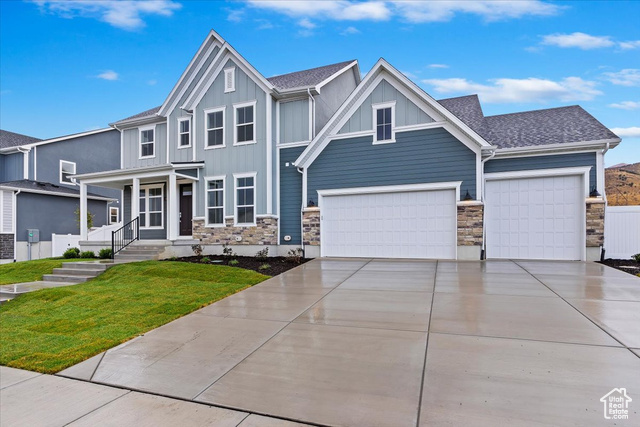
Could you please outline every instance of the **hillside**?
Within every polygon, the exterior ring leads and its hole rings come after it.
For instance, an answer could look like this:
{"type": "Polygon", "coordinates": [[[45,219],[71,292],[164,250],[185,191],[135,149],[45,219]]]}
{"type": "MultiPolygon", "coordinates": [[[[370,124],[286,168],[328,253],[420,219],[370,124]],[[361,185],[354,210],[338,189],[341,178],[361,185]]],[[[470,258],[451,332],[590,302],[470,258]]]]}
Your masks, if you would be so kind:
{"type": "Polygon", "coordinates": [[[605,185],[608,203],[611,206],[636,205],[640,205],[640,162],[633,164],[623,164],[615,165],[605,170],[605,185]]]}

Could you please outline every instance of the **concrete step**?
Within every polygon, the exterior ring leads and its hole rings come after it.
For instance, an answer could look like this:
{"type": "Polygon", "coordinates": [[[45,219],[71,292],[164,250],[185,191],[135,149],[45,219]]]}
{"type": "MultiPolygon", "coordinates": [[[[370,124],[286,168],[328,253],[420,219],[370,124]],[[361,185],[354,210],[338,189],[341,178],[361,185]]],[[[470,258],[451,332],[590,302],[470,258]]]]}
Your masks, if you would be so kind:
{"type": "Polygon", "coordinates": [[[76,268],[70,268],[65,267],[61,268],[53,268],[53,274],[58,275],[63,275],[84,276],[97,276],[105,271],[105,269],[98,269],[76,268]]]}
{"type": "Polygon", "coordinates": [[[123,249],[123,250],[132,249],[136,249],[151,250],[160,252],[164,250],[167,246],[159,245],[158,245],[136,244],[132,244],[123,249]]]}
{"type": "Polygon", "coordinates": [[[103,271],[112,266],[112,262],[66,262],[62,264],[62,268],[82,269],[91,270],[99,270],[103,271]]]}
{"type": "Polygon", "coordinates": [[[152,255],[156,255],[160,252],[159,251],[150,249],[140,249],[136,248],[128,249],[130,248],[126,248],[121,251],[117,254],[131,254],[152,255]]]}
{"type": "Polygon", "coordinates": [[[115,260],[128,261],[132,262],[136,261],[153,260],[158,260],[160,255],[156,254],[143,255],[141,254],[133,254],[119,253],[115,255],[115,260]]]}
{"type": "Polygon", "coordinates": [[[67,282],[75,284],[85,282],[95,277],[96,276],[89,276],[67,275],[47,274],[42,277],[43,281],[62,282],[67,282]]]}

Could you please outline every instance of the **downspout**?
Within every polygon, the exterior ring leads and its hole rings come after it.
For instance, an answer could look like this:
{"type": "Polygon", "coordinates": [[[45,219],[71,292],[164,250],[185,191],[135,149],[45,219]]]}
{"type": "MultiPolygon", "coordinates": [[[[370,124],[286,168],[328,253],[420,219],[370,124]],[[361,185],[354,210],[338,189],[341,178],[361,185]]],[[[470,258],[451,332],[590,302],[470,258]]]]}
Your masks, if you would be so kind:
{"type": "MultiPolygon", "coordinates": [[[[303,253],[303,257],[306,258],[305,248],[304,241],[304,228],[303,221],[304,215],[305,201],[303,195],[304,197],[304,191],[302,191],[301,194],[302,199],[301,204],[300,218],[301,224],[300,222],[301,242],[301,246],[303,253]]],[[[297,167],[296,169],[300,174],[304,174],[304,170],[301,168],[297,167]]],[[[302,186],[304,186],[304,179],[302,179],[302,186]]]]}
{"type": "Polygon", "coordinates": [[[311,93],[310,88],[308,88],[307,91],[310,98],[312,102],[312,112],[311,110],[312,119],[310,124],[312,132],[311,135],[312,135],[312,139],[315,138],[315,131],[316,133],[315,126],[315,107],[316,101],[312,94],[311,93]]]}
{"type": "MultiPolygon", "coordinates": [[[[605,169],[604,166],[604,156],[610,148],[610,144],[608,141],[601,153],[602,157],[602,173],[604,174],[605,169]]],[[[608,203],[606,195],[606,188],[602,188],[602,196],[604,201],[605,209],[605,221],[606,219],[606,210],[608,203]]],[[[603,245],[601,249],[600,262],[604,261],[605,257],[604,236],[603,232],[603,245]]],[[[606,184],[605,179],[603,175],[602,180],[604,186],[606,184]]]]}
{"type": "Polygon", "coordinates": [[[486,259],[485,252],[486,254],[486,215],[485,192],[485,181],[484,176],[485,170],[485,163],[494,157],[496,153],[495,149],[491,151],[490,156],[482,160],[481,161],[481,182],[480,184],[481,192],[480,196],[483,203],[482,239],[481,260],[486,259]]]}
{"type": "Polygon", "coordinates": [[[18,190],[18,191],[14,193],[14,199],[15,205],[12,214],[14,213],[16,214],[13,219],[14,223],[14,258],[13,262],[17,262],[17,206],[18,200],[17,202],[17,197],[21,192],[21,190],[18,190]]]}

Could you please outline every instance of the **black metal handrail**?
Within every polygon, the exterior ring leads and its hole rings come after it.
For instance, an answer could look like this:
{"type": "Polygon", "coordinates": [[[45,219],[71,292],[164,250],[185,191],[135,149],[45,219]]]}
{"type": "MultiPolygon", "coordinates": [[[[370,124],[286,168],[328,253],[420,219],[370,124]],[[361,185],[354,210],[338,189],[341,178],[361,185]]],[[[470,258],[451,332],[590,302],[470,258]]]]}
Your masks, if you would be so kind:
{"type": "Polygon", "coordinates": [[[115,255],[134,241],[139,240],[139,217],[137,217],[132,220],[119,229],[112,232],[112,254],[111,252],[112,259],[115,259],[115,255]]]}

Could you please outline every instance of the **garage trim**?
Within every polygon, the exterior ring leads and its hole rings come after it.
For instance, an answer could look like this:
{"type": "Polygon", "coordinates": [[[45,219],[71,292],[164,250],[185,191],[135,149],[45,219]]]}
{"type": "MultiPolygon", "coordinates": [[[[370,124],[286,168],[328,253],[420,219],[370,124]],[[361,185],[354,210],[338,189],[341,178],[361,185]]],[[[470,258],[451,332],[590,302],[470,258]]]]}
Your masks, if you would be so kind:
{"type": "MultiPolygon", "coordinates": [[[[423,191],[438,190],[455,190],[455,195],[456,205],[460,200],[460,188],[463,181],[453,181],[449,182],[445,182],[399,185],[383,186],[363,187],[343,188],[337,189],[317,190],[318,196],[318,206],[320,213],[322,224],[323,206],[323,201],[324,197],[351,195],[374,194],[387,193],[423,191]]],[[[324,250],[325,234],[324,227],[320,225],[320,257],[324,256],[324,250]]],[[[457,234],[454,241],[455,255],[455,259],[457,259],[457,234]]],[[[456,220],[457,225],[457,212],[454,211],[452,214],[456,220]]]]}
{"type": "MultiPolygon", "coordinates": [[[[578,175],[582,177],[585,200],[589,195],[590,191],[589,186],[589,173],[592,167],[590,166],[583,166],[581,167],[558,168],[518,171],[507,172],[485,173],[484,178],[483,192],[486,191],[486,181],[515,179],[524,178],[534,178],[563,176],[574,176],[578,175]]],[[[582,262],[586,260],[586,205],[581,211],[581,258],[582,262]]],[[[487,218],[483,219],[483,235],[486,235],[486,228],[487,218]]],[[[483,194],[483,201],[486,200],[485,194],[483,194]]],[[[483,237],[483,245],[485,238],[483,237]]]]}

